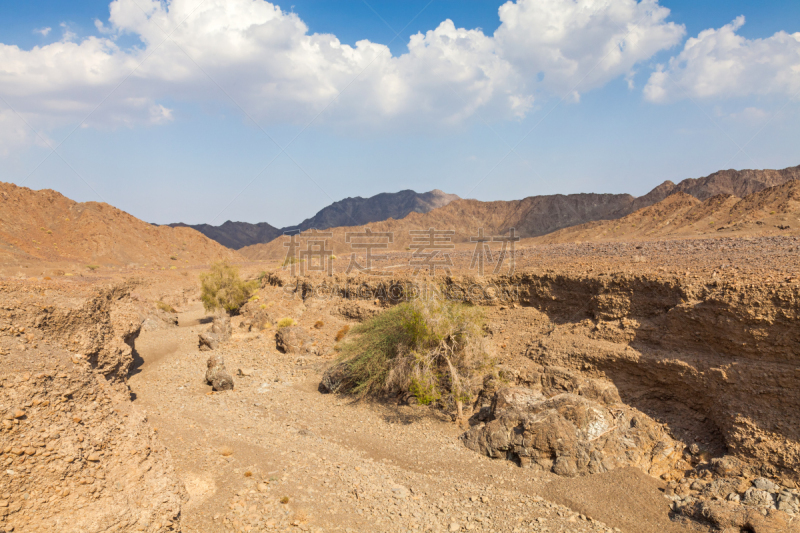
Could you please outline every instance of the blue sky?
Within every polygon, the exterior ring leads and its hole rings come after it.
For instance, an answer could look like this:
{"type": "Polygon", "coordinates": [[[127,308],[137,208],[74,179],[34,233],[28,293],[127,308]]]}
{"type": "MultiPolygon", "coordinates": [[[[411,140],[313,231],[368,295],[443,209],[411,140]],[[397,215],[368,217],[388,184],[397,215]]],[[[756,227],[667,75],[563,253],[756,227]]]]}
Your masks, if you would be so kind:
{"type": "Polygon", "coordinates": [[[117,0],[111,14],[108,1],[5,3],[0,9],[0,136],[0,179],[37,189],[50,187],[78,201],[103,200],[150,222],[222,223],[227,219],[293,225],[336,199],[411,188],[420,191],[436,188],[480,200],[515,199],[538,194],[597,192],[643,194],[661,182],[701,176],[722,168],[780,168],[799,164],[800,35],[800,2],[653,2],[581,0],[577,11],[573,0],[463,1],[295,1],[276,10],[261,0],[174,0],[166,6],[152,0],[117,0]],[[409,38],[420,35],[409,54],[409,38]]]}

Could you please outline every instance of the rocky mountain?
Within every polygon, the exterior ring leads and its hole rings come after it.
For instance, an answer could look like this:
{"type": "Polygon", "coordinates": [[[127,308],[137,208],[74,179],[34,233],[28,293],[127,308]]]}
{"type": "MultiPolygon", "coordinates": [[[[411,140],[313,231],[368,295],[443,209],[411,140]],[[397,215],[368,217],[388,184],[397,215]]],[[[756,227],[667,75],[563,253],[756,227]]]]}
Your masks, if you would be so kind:
{"type": "Polygon", "coordinates": [[[297,225],[279,229],[265,223],[254,224],[228,221],[220,226],[212,226],[207,224],[189,225],[181,223],[169,224],[173,227],[191,227],[223,245],[237,250],[247,246],[269,242],[286,232],[301,232],[313,228],[322,230],[334,227],[361,225],[391,219],[401,219],[412,213],[425,213],[459,199],[458,195],[449,194],[436,190],[424,193],[417,193],[412,190],[405,190],[395,193],[383,193],[367,198],[357,197],[340,200],[322,209],[314,216],[305,220],[297,225]]]}
{"type": "Polygon", "coordinates": [[[274,227],[265,222],[254,224],[242,222],[237,222],[227,221],[220,226],[213,226],[208,224],[190,225],[179,223],[170,224],[169,227],[188,227],[198,231],[207,237],[221,244],[226,247],[236,250],[255,243],[262,243],[269,242],[282,234],[282,230],[274,227]]]}
{"type": "Polygon", "coordinates": [[[800,235],[800,180],[791,180],[780,185],[765,188],[741,198],[730,194],[719,194],[702,201],[691,195],[681,191],[675,192],[656,204],[643,208],[620,219],[609,221],[597,221],[567,228],[531,240],[530,244],[544,244],[574,242],[620,241],[681,238],[704,236],[745,236],[800,235]]]}
{"type": "MultiPolygon", "coordinates": [[[[433,228],[455,230],[452,243],[468,243],[482,227],[485,234],[498,235],[506,234],[510,228],[515,228],[517,235],[523,238],[541,237],[565,229],[598,222],[618,220],[663,201],[676,194],[682,194],[685,198],[699,203],[710,198],[747,196],[800,177],[800,166],[781,170],[728,170],[718,172],[704,178],[683,180],[678,184],[666,181],[642,197],[636,198],[627,194],[585,194],[534,196],[520,200],[487,202],[460,199],[426,213],[412,213],[402,219],[392,219],[368,224],[371,231],[392,232],[395,238],[389,249],[403,250],[411,244],[410,230],[433,228]]],[[[240,250],[243,255],[254,260],[272,260],[281,258],[287,252],[282,242],[276,241],[272,243],[250,246],[240,250]]],[[[349,226],[334,228],[332,243],[334,253],[348,253],[350,248],[344,241],[345,232],[363,231],[367,225],[349,226]]]]}
{"type": "Polygon", "coordinates": [[[122,265],[133,263],[164,267],[177,265],[204,264],[219,259],[241,260],[241,256],[190,228],[174,228],[151,225],[107,204],[95,202],[78,203],[52,190],[33,190],[7,183],[0,183],[0,264],[10,266],[29,262],[68,263],[80,262],[102,265],[122,265]]]}

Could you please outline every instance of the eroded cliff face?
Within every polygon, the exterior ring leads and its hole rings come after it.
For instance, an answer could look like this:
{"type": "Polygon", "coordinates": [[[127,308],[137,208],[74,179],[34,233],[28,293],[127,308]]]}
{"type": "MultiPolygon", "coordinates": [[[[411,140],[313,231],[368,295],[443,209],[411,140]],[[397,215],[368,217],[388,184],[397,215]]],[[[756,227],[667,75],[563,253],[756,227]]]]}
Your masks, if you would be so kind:
{"type": "Polygon", "coordinates": [[[308,298],[356,299],[369,312],[413,295],[446,295],[487,307],[492,341],[509,386],[522,387],[541,397],[533,408],[493,413],[497,391],[488,390],[474,407],[485,411],[483,417],[473,417],[474,426],[464,441],[479,453],[515,460],[522,466],[547,469],[563,475],[586,475],[632,464],[665,481],[674,511],[720,527],[753,527],[757,531],[771,531],[790,523],[800,504],[796,483],[800,482],[800,332],[800,286],[793,277],[777,279],[679,275],[653,271],[636,274],[595,272],[587,268],[573,271],[555,269],[501,277],[402,277],[392,279],[311,277],[295,279],[272,276],[265,280],[286,295],[308,298]],[[539,376],[561,371],[580,382],[605,383],[620,395],[616,414],[614,401],[586,399],[568,388],[543,386],[539,376]],[[594,417],[603,418],[608,431],[597,443],[590,435],[594,417]],[[772,491],[752,485],[759,479],[773,480],[772,491]],[[641,431],[630,425],[638,415],[641,431]]]}
{"type": "Polygon", "coordinates": [[[170,455],[147,424],[145,416],[133,405],[125,380],[134,362],[132,343],[144,319],[141,308],[130,297],[131,282],[96,290],[88,289],[82,294],[23,283],[2,285],[0,294],[0,412],[3,418],[0,430],[0,459],[3,463],[3,480],[0,498],[0,527],[65,532],[124,531],[180,531],[180,507],[186,499],[185,489],[175,474],[170,455]]]}

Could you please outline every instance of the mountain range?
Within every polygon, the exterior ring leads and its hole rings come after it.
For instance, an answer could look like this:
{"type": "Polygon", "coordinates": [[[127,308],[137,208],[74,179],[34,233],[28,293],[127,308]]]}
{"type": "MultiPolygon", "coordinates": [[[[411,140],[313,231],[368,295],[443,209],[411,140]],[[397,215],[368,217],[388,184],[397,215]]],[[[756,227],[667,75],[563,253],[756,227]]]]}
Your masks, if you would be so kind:
{"type": "MultiPolygon", "coordinates": [[[[658,203],[675,193],[683,193],[702,201],[718,195],[730,195],[740,198],[800,177],[800,166],[779,170],[723,170],[701,178],[686,179],[677,184],[666,180],[647,194],[638,198],[628,194],[582,194],[533,196],[518,200],[483,202],[476,200],[464,200],[455,195],[436,190],[425,193],[406,190],[395,193],[384,193],[368,198],[349,198],[333,203],[299,224],[279,229],[265,222],[257,224],[227,221],[219,227],[205,224],[188,226],[227,247],[238,250],[253,258],[263,256],[256,247],[267,244],[285,233],[299,233],[310,229],[355,228],[369,224],[377,231],[376,223],[387,222],[379,227],[399,229],[410,223],[442,227],[472,227],[504,233],[513,226],[521,237],[538,237],[563,229],[595,221],[620,219],[641,209],[658,203]],[[431,213],[431,217],[417,217],[431,213]]],[[[187,226],[179,223],[170,226],[187,226]]]]}

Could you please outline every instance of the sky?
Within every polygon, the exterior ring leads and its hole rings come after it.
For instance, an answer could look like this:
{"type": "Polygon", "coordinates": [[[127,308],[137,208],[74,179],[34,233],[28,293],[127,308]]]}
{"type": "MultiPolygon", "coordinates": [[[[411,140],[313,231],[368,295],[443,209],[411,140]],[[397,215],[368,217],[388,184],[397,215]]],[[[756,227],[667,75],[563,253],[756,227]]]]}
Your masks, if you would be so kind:
{"type": "Polygon", "coordinates": [[[0,180],[35,189],[51,188],[77,201],[104,201],[151,223],[267,222],[279,227],[296,224],[340,198],[411,189],[421,192],[436,189],[480,200],[512,200],[534,195],[590,192],[644,194],[663,181],[699,177],[727,168],[783,168],[800,164],[800,1],[582,0],[402,0],[295,0],[288,4],[251,0],[77,0],[0,3],[0,180]]]}

